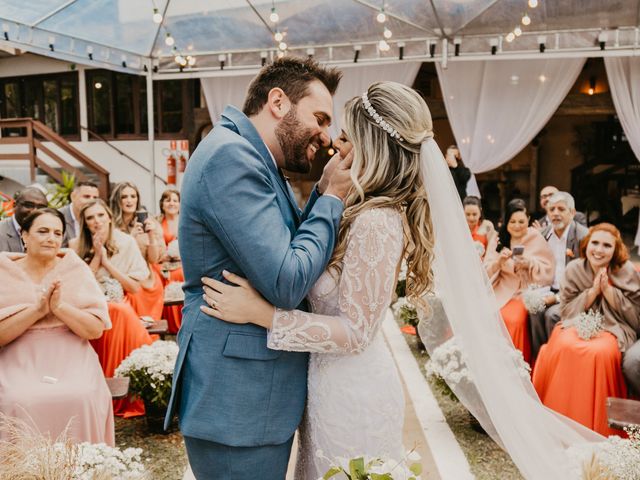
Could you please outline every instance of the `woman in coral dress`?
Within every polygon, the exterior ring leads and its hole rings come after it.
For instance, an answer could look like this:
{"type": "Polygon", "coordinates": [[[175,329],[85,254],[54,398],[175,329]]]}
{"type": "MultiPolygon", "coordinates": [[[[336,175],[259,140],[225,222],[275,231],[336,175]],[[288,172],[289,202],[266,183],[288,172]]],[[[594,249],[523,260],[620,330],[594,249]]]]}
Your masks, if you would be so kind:
{"type": "Polygon", "coordinates": [[[560,290],[561,325],[554,328],[549,342],[541,348],[533,377],[534,385],[543,403],[554,410],[567,416],[604,435],[619,433],[608,427],[606,408],[606,397],[626,397],[626,390],[621,369],[621,355],[637,338],[637,332],[640,328],[640,278],[630,260],[617,227],[604,223],[592,227],[581,245],[581,258],[568,264],[560,290]],[[590,310],[603,314],[603,329],[587,341],[579,337],[577,327],[580,321],[580,314],[590,310]]]}
{"type": "MultiPolygon", "coordinates": [[[[169,189],[164,191],[160,200],[160,210],[161,214],[160,219],[165,244],[167,247],[167,252],[163,260],[162,267],[165,276],[163,276],[165,289],[170,283],[184,283],[184,275],[180,259],[177,240],[180,208],[180,195],[179,191],[173,189],[169,189]]],[[[164,307],[163,316],[168,322],[168,329],[170,333],[177,333],[181,325],[182,319],[182,305],[172,305],[164,307]]]]}
{"type": "Polygon", "coordinates": [[[526,361],[530,362],[531,352],[531,345],[529,336],[528,313],[520,297],[521,291],[534,283],[540,287],[552,285],[555,265],[552,251],[540,233],[534,228],[528,227],[529,219],[524,201],[515,198],[508,205],[504,223],[499,233],[489,243],[484,262],[498,302],[501,307],[501,314],[516,348],[521,350],[526,361]]]}
{"type": "Polygon", "coordinates": [[[484,258],[489,241],[496,233],[493,225],[490,221],[483,218],[483,213],[480,198],[473,196],[467,196],[463,201],[463,206],[466,220],[477,249],[481,257],[484,258]]]}
{"type": "MultiPolygon", "coordinates": [[[[143,325],[139,317],[130,304],[124,301],[125,293],[137,293],[141,288],[140,282],[149,277],[149,271],[136,242],[130,235],[124,233],[113,227],[111,211],[103,200],[96,200],[87,204],[82,208],[80,216],[80,236],[69,244],[90,266],[108,299],[108,306],[113,328],[92,343],[98,355],[106,377],[112,377],[117,366],[134,350],[145,344],[150,344],[154,341],[143,325]]],[[[127,417],[144,414],[144,406],[141,401],[131,402],[124,400],[114,400],[114,414],[127,417]]]]}
{"type": "Polygon", "coordinates": [[[148,277],[140,281],[141,288],[136,292],[127,292],[125,296],[127,302],[130,303],[139,316],[148,316],[156,320],[161,318],[164,305],[164,286],[160,272],[156,267],[164,255],[165,247],[162,236],[162,229],[156,220],[149,216],[141,223],[137,217],[137,212],[147,212],[140,208],[140,196],[138,188],[130,182],[122,182],[115,186],[110,199],[110,204],[114,217],[114,226],[123,232],[132,236],[136,241],[143,257],[147,263],[149,273],[148,277]]]}
{"type": "MultiPolygon", "coordinates": [[[[43,434],[55,439],[62,434],[69,423],[68,437],[75,442],[105,443],[114,446],[114,427],[111,397],[97,357],[88,340],[98,338],[110,324],[105,298],[87,265],[71,250],[61,248],[65,227],[64,217],[54,209],[35,210],[23,222],[23,235],[27,254],[0,253],[0,274],[4,280],[0,295],[0,412],[24,420],[43,434]]],[[[0,438],[6,437],[6,433],[0,432],[0,438]]]]}

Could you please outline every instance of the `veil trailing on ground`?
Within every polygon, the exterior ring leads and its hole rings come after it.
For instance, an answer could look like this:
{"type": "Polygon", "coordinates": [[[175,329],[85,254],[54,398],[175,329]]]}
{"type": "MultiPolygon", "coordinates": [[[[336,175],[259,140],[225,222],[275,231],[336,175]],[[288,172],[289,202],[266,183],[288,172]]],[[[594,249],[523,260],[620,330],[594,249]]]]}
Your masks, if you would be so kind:
{"type": "Polygon", "coordinates": [[[605,441],[603,437],[575,422],[546,408],[540,401],[516,351],[500,315],[493,291],[470,235],[458,194],[440,149],[433,139],[428,139],[421,146],[421,171],[430,207],[435,239],[434,272],[436,297],[430,298],[431,310],[423,316],[418,330],[431,356],[438,347],[459,349],[462,360],[457,369],[456,382],[447,381],[456,395],[478,420],[491,437],[507,451],[521,472],[527,479],[564,480],[575,477],[566,451],[568,447],[605,441]]]}

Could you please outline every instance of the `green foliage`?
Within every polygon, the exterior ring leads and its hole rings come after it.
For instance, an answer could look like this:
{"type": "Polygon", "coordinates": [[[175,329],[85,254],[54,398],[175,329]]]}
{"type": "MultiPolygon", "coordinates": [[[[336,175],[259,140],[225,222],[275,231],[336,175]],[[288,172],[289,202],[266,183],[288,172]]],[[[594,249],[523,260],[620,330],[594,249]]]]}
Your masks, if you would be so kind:
{"type": "Polygon", "coordinates": [[[70,196],[76,181],[75,175],[69,173],[65,171],[62,171],[62,183],[49,184],[48,188],[50,196],[49,205],[53,208],[60,208],[70,203],[70,196]]]}
{"type": "Polygon", "coordinates": [[[144,369],[140,369],[136,370],[132,369],[126,374],[130,379],[129,389],[134,395],[139,397],[145,401],[145,403],[150,403],[163,409],[167,408],[170,397],[172,384],[172,376],[166,376],[164,380],[154,380],[150,374],[144,369]]]}
{"type": "Polygon", "coordinates": [[[373,458],[365,463],[365,458],[361,456],[350,459],[347,468],[340,466],[333,466],[326,472],[322,478],[324,480],[330,479],[342,473],[347,480],[394,480],[394,478],[400,478],[408,480],[418,480],[419,476],[422,471],[422,467],[420,463],[414,462],[408,465],[407,460],[414,455],[419,459],[414,447],[401,462],[386,462],[380,458],[373,458]],[[393,476],[395,470],[397,477],[393,476]]]}
{"type": "Polygon", "coordinates": [[[398,280],[396,287],[396,295],[398,298],[407,296],[406,295],[406,280],[398,280]]]}
{"type": "Polygon", "coordinates": [[[407,304],[401,306],[398,314],[401,321],[406,325],[411,325],[417,328],[419,321],[416,309],[411,304],[407,304]]]}

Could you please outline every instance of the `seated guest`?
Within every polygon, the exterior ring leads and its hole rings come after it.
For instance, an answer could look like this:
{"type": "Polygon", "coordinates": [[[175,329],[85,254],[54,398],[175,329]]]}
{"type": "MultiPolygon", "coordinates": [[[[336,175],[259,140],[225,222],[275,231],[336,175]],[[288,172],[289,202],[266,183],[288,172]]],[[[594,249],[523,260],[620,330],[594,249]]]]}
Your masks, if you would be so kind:
{"type": "Polygon", "coordinates": [[[530,322],[532,342],[532,358],[535,359],[540,348],[548,339],[553,328],[560,319],[559,299],[557,295],[566,266],[570,261],[579,257],[580,242],[588,234],[588,229],[574,221],[575,209],[575,203],[573,197],[568,192],[557,192],[548,200],[547,209],[550,222],[541,232],[553,252],[555,261],[555,270],[553,282],[551,286],[551,294],[544,299],[547,306],[546,311],[530,315],[530,322]]]}
{"type": "Polygon", "coordinates": [[[621,369],[621,354],[638,339],[636,333],[640,326],[640,280],[629,258],[618,229],[611,224],[603,223],[591,228],[581,245],[581,258],[567,265],[560,293],[561,327],[555,328],[548,343],[541,348],[533,377],[534,385],[543,404],[604,435],[616,434],[607,424],[606,397],[626,397],[626,390],[621,369]],[[592,310],[603,315],[603,330],[589,340],[583,340],[578,335],[576,327],[580,314],[592,310]]]}
{"type": "Polygon", "coordinates": [[[88,202],[99,198],[99,189],[95,183],[88,181],[76,182],[70,196],[71,202],[67,205],[59,209],[64,216],[66,224],[66,228],[65,237],[63,241],[63,247],[67,247],[70,240],[79,236],[79,223],[78,219],[82,208],[88,202]]]}
{"type": "Polygon", "coordinates": [[[22,224],[27,216],[34,210],[48,207],[48,202],[46,197],[40,189],[33,187],[29,187],[17,193],[14,198],[15,202],[14,215],[0,221],[0,252],[24,252],[24,246],[21,238],[22,224]]]}
{"type": "Polygon", "coordinates": [[[480,198],[473,196],[467,196],[463,201],[463,206],[466,219],[471,232],[472,237],[477,247],[481,257],[484,257],[489,239],[496,234],[493,224],[488,220],[484,219],[482,209],[480,198]]]}
{"type": "Polygon", "coordinates": [[[487,273],[491,281],[504,321],[513,341],[515,347],[521,350],[526,361],[530,361],[530,343],[528,321],[528,313],[520,297],[520,292],[532,283],[542,287],[550,285],[553,279],[554,265],[553,254],[541,234],[534,228],[528,227],[529,218],[524,200],[516,199],[509,202],[503,224],[498,235],[490,241],[484,261],[487,273]]]}
{"type": "MultiPolygon", "coordinates": [[[[633,345],[630,346],[624,354],[622,366],[623,374],[630,394],[640,399],[640,341],[636,341],[633,345]]],[[[638,336],[640,333],[640,329],[635,332],[638,336]]]]}
{"type": "Polygon", "coordinates": [[[161,317],[164,304],[164,293],[162,280],[157,268],[152,267],[159,263],[164,255],[165,249],[160,225],[144,211],[140,209],[140,197],[138,189],[133,183],[124,182],[115,186],[110,201],[114,217],[114,227],[132,236],[136,241],[141,253],[147,264],[149,275],[140,281],[141,290],[127,294],[127,299],[139,316],[149,316],[156,320],[161,317]],[[137,212],[141,212],[147,218],[142,222],[138,221],[137,212]]]}
{"type": "MultiPolygon", "coordinates": [[[[132,351],[145,344],[151,344],[153,340],[141,322],[139,316],[124,299],[125,293],[137,293],[141,288],[140,282],[149,277],[149,271],[136,242],[132,237],[113,227],[113,215],[103,200],[99,199],[87,203],[80,212],[80,235],[71,241],[71,246],[84,261],[88,263],[108,299],[108,308],[113,327],[99,339],[91,342],[98,355],[105,376],[112,377],[116,368],[132,351]]],[[[131,402],[125,399],[114,401],[114,414],[127,417],[144,414],[144,406],[141,401],[131,402]]]]}
{"type": "MultiPolygon", "coordinates": [[[[0,274],[4,280],[0,293],[0,412],[33,423],[41,433],[56,439],[71,421],[68,433],[71,441],[114,444],[114,425],[110,391],[106,383],[97,356],[87,340],[99,338],[110,323],[105,298],[87,266],[73,251],[60,249],[65,229],[64,217],[56,210],[47,208],[31,212],[22,222],[22,235],[27,253],[0,253],[0,274]]],[[[0,438],[6,438],[6,432],[0,431],[0,438]]]]}
{"type": "Polygon", "coordinates": [[[548,216],[547,209],[548,200],[556,193],[560,190],[557,187],[549,185],[542,188],[540,192],[539,197],[541,210],[539,213],[539,217],[532,224],[532,226],[540,231],[545,228],[550,224],[550,220],[548,216]]]}
{"type": "MultiPolygon", "coordinates": [[[[160,199],[160,210],[161,214],[159,220],[161,224],[165,244],[168,248],[162,263],[162,269],[167,277],[163,276],[165,286],[172,282],[184,282],[184,275],[179,256],[175,258],[175,247],[177,247],[177,238],[180,208],[180,195],[179,191],[173,189],[169,189],[164,191],[160,199]]],[[[181,325],[182,315],[182,305],[172,305],[164,307],[163,316],[168,322],[168,331],[171,333],[177,333],[181,325]]]]}

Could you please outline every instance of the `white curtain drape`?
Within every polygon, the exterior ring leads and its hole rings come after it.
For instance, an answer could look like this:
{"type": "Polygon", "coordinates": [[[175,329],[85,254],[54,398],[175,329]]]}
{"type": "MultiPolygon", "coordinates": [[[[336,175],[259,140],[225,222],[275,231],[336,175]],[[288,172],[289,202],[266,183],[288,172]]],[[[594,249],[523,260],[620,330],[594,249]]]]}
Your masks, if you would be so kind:
{"type": "Polygon", "coordinates": [[[243,105],[249,84],[256,75],[248,75],[223,77],[201,78],[201,84],[212,123],[215,124],[219,119],[226,105],[233,105],[241,109],[243,105]]]}
{"type": "MultiPolygon", "coordinates": [[[[574,83],[585,62],[581,59],[502,60],[449,62],[447,70],[437,63],[438,75],[449,120],[464,163],[474,173],[482,173],[493,169],[509,161],[523,149],[543,127],[556,110],[574,83]]],[[[474,177],[468,188],[468,193],[478,193],[474,177]]]]}
{"type": "Polygon", "coordinates": [[[377,81],[392,81],[406,85],[412,86],[414,82],[422,62],[406,62],[390,64],[362,65],[355,64],[347,66],[341,68],[343,75],[336,93],[334,96],[334,118],[331,129],[331,134],[334,139],[339,135],[344,104],[353,97],[361,95],[367,88],[371,84],[377,81]]]}
{"type": "MultiPolygon", "coordinates": [[[[624,131],[632,150],[640,162],[640,58],[630,57],[612,58],[606,57],[604,60],[614,105],[624,131]]],[[[640,247],[640,218],[634,244],[640,247]]]]}
{"type": "MultiPolygon", "coordinates": [[[[420,62],[399,63],[375,65],[357,65],[342,67],[343,76],[334,98],[334,120],[331,129],[331,133],[334,138],[339,134],[343,107],[347,100],[362,93],[372,83],[376,81],[393,81],[411,86],[415,79],[421,64],[420,62]]],[[[249,85],[254,75],[202,78],[201,83],[212,122],[215,123],[219,118],[226,105],[230,104],[241,108],[249,85]]]]}

